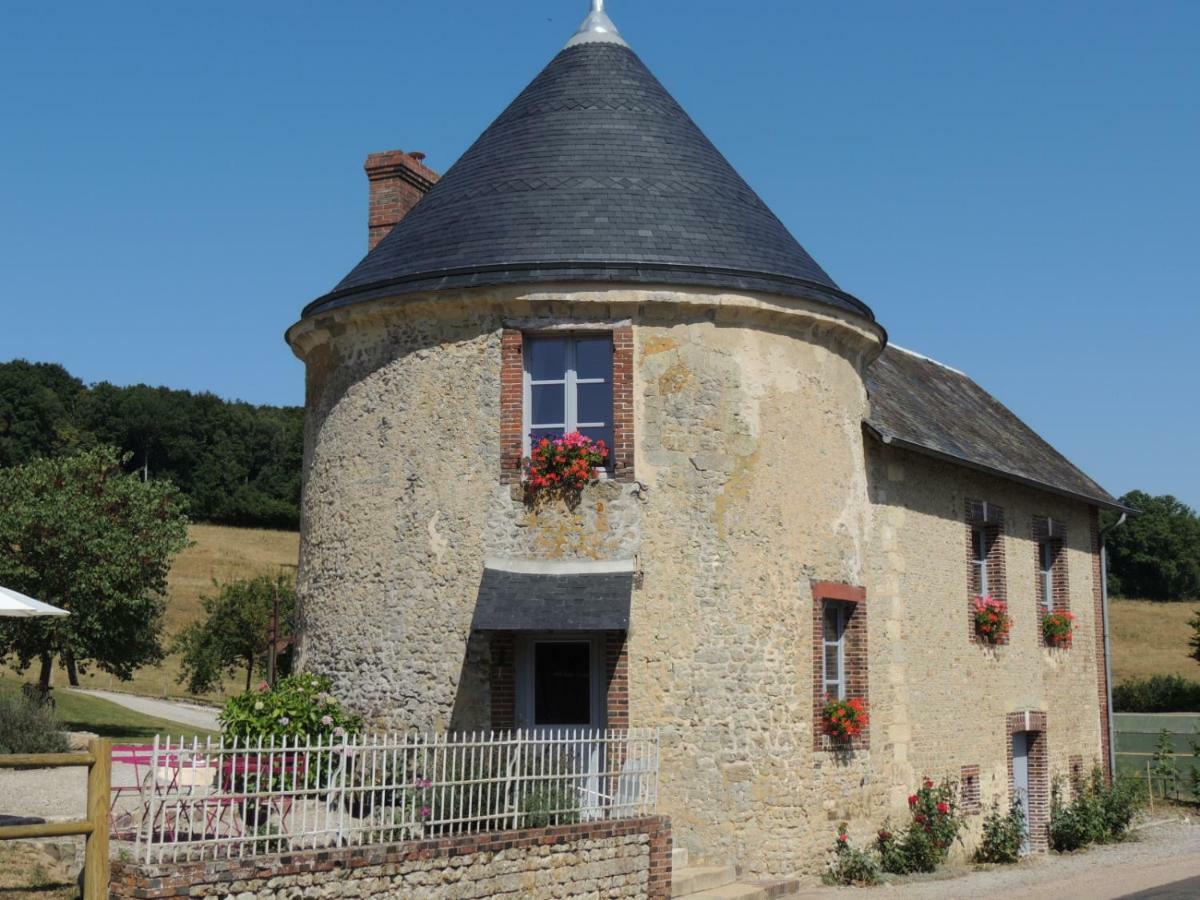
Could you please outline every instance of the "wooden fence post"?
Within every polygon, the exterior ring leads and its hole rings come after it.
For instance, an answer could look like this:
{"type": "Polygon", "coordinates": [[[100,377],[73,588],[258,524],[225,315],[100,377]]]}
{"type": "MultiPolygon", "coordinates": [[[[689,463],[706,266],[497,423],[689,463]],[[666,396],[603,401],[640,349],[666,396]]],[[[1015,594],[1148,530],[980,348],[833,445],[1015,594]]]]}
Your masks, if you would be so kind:
{"type": "Polygon", "coordinates": [[[86,840],[84,871],[83,900],[104,900],[108,897],[110,876],[109,845],[109,809],[111,785],[111,742],[107,739],[98,738],[89,741],[89,752],[94,759],[88,768],[87,789],[87,818],[93,827],[86,840]]]}

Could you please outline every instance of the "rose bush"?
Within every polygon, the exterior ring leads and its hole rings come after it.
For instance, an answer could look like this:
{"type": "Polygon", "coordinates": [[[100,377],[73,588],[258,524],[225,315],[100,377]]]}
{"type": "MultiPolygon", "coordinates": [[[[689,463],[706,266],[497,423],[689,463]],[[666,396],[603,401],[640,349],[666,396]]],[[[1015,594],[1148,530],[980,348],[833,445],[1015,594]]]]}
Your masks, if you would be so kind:
{"type": "Polygon", "coordinates": [[[962,826],[962,817],[957,813],[956,784],[948,779],[937,785],[929,778],[924,778],[920,788],[908,798],[910,821],[905,828],[894,833],[886,828],[879,832],[876,842],[884,871],[896,874],[908,874],[918,872],[934,872],[946,859],[950,849],[962,826]]]}

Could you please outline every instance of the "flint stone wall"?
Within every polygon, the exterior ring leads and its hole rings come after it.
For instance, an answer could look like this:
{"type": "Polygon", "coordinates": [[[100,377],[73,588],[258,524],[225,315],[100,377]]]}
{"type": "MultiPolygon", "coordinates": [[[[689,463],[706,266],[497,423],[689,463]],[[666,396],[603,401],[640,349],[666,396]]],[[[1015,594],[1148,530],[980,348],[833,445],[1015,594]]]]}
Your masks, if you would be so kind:
{"type": "Polygon", "coordinates": [[[670,896],[670,822],[660,816],[618,821],[543,828],[378,846],[304,852],[252,859],[143,865],[114,861],[110,897],[121,899],[191,897],[207,900],[268,900],[272,898],[424,898],[450,900],[599,897],[662,900],[670,896]]]}

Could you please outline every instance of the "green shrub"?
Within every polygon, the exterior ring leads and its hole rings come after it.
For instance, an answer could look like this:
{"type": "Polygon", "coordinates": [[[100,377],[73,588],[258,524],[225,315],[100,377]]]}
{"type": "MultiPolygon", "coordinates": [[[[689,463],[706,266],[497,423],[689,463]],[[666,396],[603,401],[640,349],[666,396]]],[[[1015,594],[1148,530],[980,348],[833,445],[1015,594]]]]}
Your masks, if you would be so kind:
{"type": "Polygon", "coordinates": [[[565,784],[546,783],[532,788],[522,796],[520,807],[523,818],[523,827],[536,828],[564,824],[577,824],[580,819],[579,807],[577,792],[565,784]]]}
{"type": "Polygon", "coordinates": [[[876,841],[883,871],[895,874],[925,873],[935,871],[945,860],[962,824],[961,816],[957,813],[956,784],[947,780],[936,786],[931,779],[925,778],[919,790],[909,797],[910,822],[905,828],[894,833],[886,828],[880,831],[876,841]]]}
{"type": "Polygon", "coordinates": [[[974,854],[975,862],[1005,864],[1014,863],[1019,860],[1025,835],[1025,817],[1020,804],[1013,804],[1006,814],[1001,814],[997,800],[984,821],[982,839],[974,854]]]}
{"type": "Polygon", "coordinates": [[[70,749],[60,721],[52,704],[37,701],[23,694],[0,694],[0,753],[61,753],[70,749]]]}
{"type": "Polygon", "coordinates": [[[1094,843],[1110,843],[1123,838],[1140,803],[1140,788],[1136,779],[1121,775],[1112,785],[1108,785],[1099,766],[1093,769],[1090,779],[1079,785],[1072,800],[1068,803],[1064,800],[1062,779],[1056,779],[1052,789],[1051,812],[1049,834],[1051,847],[1061,853],[1076,850],[1094,843]]]}
{"type": "Polygon", "coordinates": [[[850,842],[846,822],[839,825],[835,846],[834,855],[829,859],[827,871],[823,876],[824,883],[831,885],[860,886],[876,885],[879,881],[881,868],[878,860],[867,851],[853,846],[850,842]]]}
{"type": "Polygon", "coordinates": [[[1200,712],[1200,682],[1173,675],[1159,675],[1146,679],[1136,679],[1124,681],[1113,688],[1113,703],[1115,711],[1148,713],[1165,712],[1200,712]]]}
{"type": "Polygon", "coordinates": [[[219,716],[224,736],[257,742],[261,736],[267,744],[273,736],[278,744],[283,737],[304,737],[314,741],[319,738],[334,739],[359,731],[362,724],[360,718],[342,708],[339,701],[330,693],[332,683],[328,677],[305,673],[281,679],[272,690],[264,681],[256,690],[245,692],[227,701],[219,716]]]}

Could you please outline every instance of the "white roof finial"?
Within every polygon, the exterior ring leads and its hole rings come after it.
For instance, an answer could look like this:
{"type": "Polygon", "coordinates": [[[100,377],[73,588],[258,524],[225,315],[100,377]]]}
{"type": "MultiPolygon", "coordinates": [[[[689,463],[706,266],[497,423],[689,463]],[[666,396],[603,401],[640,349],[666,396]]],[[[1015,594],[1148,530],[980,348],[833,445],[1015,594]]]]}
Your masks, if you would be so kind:
{"type": "Polygon", "coordinates": [[[624,46],[628,46],[622,38],[613,22],[604,11],[604,0],[591,0],[591,11],[576,33],[566,44],[567,48],[586,43],[610,43],[624,46]]]}

